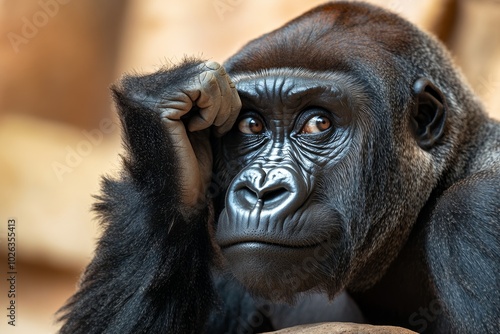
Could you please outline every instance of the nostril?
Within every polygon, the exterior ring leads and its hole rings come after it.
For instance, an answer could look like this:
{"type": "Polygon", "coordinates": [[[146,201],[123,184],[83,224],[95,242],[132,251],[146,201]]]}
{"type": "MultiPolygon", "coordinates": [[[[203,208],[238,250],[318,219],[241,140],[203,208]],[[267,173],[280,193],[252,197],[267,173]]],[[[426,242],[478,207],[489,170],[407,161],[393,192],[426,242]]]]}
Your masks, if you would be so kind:
{"type": "Polygon", "coordinates": [[[258,197],[258,193],[254,190],[248,187],[244,187],[239,190],[239,191],[243,196],[243,197],[252,202],[257,201],[258,197]]]}
{"type": "Polygon", "coordinates": [[[276,189],[266,189],[262,190],[260,198],[261,198],[264,203],[268,202],[277,201],[284,198],[284,197],[288,196],[288,190],[283,187],[280,187],[276,189]]]}
{"type": "Polygon", "coordinates": [[[266,203],[271,203],[286,199],[290,195],[289,191],[285,188],[281,186],[273,189],[271,188],[257,190],[252,187],[244,186],[237,190],[238,196],[240,200],[244,200],[247,203],[251,204],[255,204],[259,199],[266,203]]]}

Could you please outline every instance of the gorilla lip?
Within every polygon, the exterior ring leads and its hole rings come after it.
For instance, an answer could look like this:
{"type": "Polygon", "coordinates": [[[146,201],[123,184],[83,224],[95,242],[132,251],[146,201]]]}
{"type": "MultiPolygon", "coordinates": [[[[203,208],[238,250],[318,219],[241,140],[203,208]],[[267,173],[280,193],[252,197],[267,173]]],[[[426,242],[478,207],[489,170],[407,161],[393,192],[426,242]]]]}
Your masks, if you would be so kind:
{"type": "Polygon", "coordinates": [[[317,244],[303,245],[296,245],[277,243],[275,242],[263,241],[252,239],[247,240],[235,241],[234,242],[226,244],[220,244],[221,249],[226,249],[234,246],[243,245],[267,246],[284,248],[295,249],[302,249],[313,248],[321,245],[324,242],[315,243],[317,244]]]}
{"type": "Polygon", "coordinates": [[[294,215],[282,217],[267,211],[256,201],[251,210],[234,210],[235,216],[229,217],[226,208],[222,211],[215,226],[215,240],[221,249],[226,249],[239,244],[252,243],[290,249],[305,249],[328,243],[338,244],[342,237],[345,224],[340,213],[332,208],[327,209],[320,204],[311,203],[309,198],[304,205],[314,210],[306,212],[299,209],[294,215]],[[332,218],[327,225],[321,218],[326,215],[332,218]],[[304,228],[305,225],[314,226],[313,230],[304,228]]]}
{"type": "Polygon", "coordinates": [[[302,239],[300,243],[286,242],[287,241],[291,241],[284,238],[271,238],[261,237],[257,235],[252,235],[249,234],[245,235],[241,235],[235,238],[228,239],[224,240],[218,240],[217,242],[220,248],[224,250],[230,248],[234,246],[245,245],[249,245],[271,247],[275,247],[291,249],[303,249],[314,248],[328,243],[332,238],[326,238],[322,239],[316,238],[312,238],[302,239]]]}

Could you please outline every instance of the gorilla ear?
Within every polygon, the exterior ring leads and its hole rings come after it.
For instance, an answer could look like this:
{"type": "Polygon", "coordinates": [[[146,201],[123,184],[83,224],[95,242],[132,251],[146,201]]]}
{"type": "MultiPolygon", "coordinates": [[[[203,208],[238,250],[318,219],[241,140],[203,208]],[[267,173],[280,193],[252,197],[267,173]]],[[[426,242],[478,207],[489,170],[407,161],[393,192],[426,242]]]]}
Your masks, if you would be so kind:
{"type": "Polygon", "coordinates": [[[411,119],[415,137],[420,147],[425,150],[429,149],[443,136],[446,120],[447,106],[445,97],[439,89],[426,78],[421,78],[414,83],[413,90],[416,100],[411,119]]]}

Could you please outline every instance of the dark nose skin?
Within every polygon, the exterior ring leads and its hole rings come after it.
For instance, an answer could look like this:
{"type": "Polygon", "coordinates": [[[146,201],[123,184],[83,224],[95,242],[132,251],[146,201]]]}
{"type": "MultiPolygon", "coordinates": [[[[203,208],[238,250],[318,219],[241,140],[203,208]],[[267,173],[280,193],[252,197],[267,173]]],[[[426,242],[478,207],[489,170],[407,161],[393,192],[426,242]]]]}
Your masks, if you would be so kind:
{"type": "Polygon", "coordinates": [[[246,192],[245,198],[251,202],[261,200],[265,206],[269,206],[272,203],[278,203],[291,195],[291,190],[290,181],[287,177],[289,173],[284,172],[281,168],[272,169],[268,175],[262,168],[252,168],[242,175],[242,188],[237,191],[246,192]]]}
{"type": "Polygon", "coordinates": [[[241,209],[253,212],[258,209],[258,215],[262,212],[271,215],[278,214],[285,206],[289,211],[291,207],[299,207],[304,201],[307,196],[307,188],[305,183],[295,170],[286,166],[267,169],[256,166],[247,168],[243,173],[238,176],[228,192],[228,203],[232,203],[241,209]]]}

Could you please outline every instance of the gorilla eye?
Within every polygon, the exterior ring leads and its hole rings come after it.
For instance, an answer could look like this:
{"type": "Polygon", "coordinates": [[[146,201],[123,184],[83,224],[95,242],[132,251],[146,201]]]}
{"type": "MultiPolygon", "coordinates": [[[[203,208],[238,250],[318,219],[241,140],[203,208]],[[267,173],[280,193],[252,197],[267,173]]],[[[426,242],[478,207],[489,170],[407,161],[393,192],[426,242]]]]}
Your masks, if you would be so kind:
{"type": "Polygon", "coordinates": [[[257,118],[255,117],[245,117],[239,121],[238,126],[239,131],[245,134],[259,134],[263,133],[264,127],[263,122],[257,118]]]}
{"type": "Polygon", "coordinates": [[[327,118],[323,116],[313,116],[313,117],[309,119],[303,127],[300,132],[302,134],[313,134],[323,132],[327,130],[331,127],[331,121],[327,118]]]}

